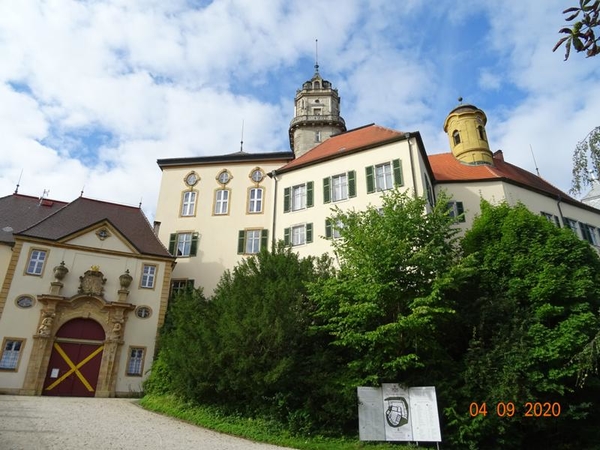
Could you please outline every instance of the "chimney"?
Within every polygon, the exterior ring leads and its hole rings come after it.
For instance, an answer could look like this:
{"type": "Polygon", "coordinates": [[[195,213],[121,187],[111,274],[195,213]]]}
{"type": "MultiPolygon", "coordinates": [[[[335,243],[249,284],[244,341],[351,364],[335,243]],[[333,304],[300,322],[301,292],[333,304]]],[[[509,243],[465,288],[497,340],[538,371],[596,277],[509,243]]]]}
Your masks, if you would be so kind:
{"type": "Polygon", "coordinates": [[[153,230],[155,235],[158,236],[161,223],[160,221],[154,221],[153,224],[153,230]]]}
{"type": "Polygon", "coordinates": [[[501,161],[504,162],[503,151],[500,149],[493,153],[493,158],[501,161]]]}

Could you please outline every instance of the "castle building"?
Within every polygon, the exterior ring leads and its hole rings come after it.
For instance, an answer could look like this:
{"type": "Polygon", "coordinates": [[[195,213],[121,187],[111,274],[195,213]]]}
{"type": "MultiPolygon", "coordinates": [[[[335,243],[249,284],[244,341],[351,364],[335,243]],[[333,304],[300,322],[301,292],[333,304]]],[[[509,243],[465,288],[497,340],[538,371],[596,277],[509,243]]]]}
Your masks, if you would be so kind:
{"type": "Polygon", "coordinates": [[[70,203],[16,194],[0,198],[0,343],[0,394],[109,397],[138,395],[142,390],[142,384],[152,364],[157,333],[164,320],[167,306],[171,274],[175,259],[159,241],[141,209],[81,197],[70,203]]]}
{"type": "Polygon", "coordinates": [[[172,292],[191,284],[202,288],[210,296],[224,270],[232,268],[245,257],[281,239],[302,256],[317,255],[331,251],[331,240],[337,237],[336,227],[329,220],[333,207],[358,210],[381,204],[381,193],[396,186],[416,196],[424,196],[432,206],[441,190],[450,193],[449,213],[457,217],[457,227],[468,229],[476,215],[482,198],[495,203],[506,201],[510,204],[523,203],[533,212],[544,216],[557,226],[568,227],[595,246],[600,246],[600,211],[569,196],[539,177],[504,160],[502,151],[491,152],[486,130],[487,118],[484,112],[473,105],[460,104],[449,113],[443,125],[448,136],[450,152],[428,155],[418,131],[401,132],[373,124],[348,130],[341,116],[339,95],[330,82],[322,78],[316,65],[316,72],[296,93],[294,114],[289,129],[291,152],[253,154],[241,152],[220,156],[162,159],[157,162],[162,171],[162,181],[156,215],[160,238],[177,258],[177,266],[173,273],[172,292]]]}

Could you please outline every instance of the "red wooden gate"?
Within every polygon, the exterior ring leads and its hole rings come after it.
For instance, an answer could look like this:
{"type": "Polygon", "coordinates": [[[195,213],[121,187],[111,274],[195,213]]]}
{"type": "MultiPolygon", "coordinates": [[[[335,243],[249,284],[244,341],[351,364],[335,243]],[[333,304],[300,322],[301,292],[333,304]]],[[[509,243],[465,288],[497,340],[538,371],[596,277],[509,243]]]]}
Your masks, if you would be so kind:
{"type": "Polygon", "coordinates": [[[64,324],[57,332],[44,384],[43,395],[66,396],[85,396],[94,397],[102,358],[104,335],[103,327],[93,320],[80,318],[72,320],[64,324]]]}

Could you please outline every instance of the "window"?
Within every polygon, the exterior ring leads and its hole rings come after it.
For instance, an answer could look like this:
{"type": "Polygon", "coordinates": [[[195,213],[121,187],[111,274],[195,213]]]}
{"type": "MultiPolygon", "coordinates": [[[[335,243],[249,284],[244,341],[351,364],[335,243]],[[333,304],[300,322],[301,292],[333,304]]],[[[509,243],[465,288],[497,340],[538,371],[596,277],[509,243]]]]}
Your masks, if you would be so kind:
{"type": "Polygon", "coordinates": [[[32,275],[41,275],[42,273],[47,254],[46,250],[39,250],[33,249],[30,254],[30,256],[26,271],[27,274],[32,275]]]}
{"type": "Polygon", "coordinates": [[[268,230],[264,229],[255,229],[253,230],[240,230],[238,233],[238,254],[254,254],[259,253],[261,248],[266,247],[268,242],[268,230]]]}
{"type": "Polygon", "coordinates": [[[156,273],[156,266],[152,265],[144,264],[142,269],[141,286],[143,288],[154,288],[156,273]]]}
{"type": "Polygon", "coordinates": [[[225,189],[220,189],[215,191],[215,198],[214,215],[224,215],[228,214],[229,190],[225,189]]]}
{"type": "Polygon", "coordinates": [[[565,225],[570,229],[577,235],[578,235],[578,222],[572,219],[568,218],[565,217],[564,220],[565,225]]]}
{"type": "Polygon", "coordinates": [[[356,192],[355,171],[348,171],[350,172],[326,178],[323,179],[323,189],[324,203],[334,202],[347,199],[356,196],[356,192]]]}
{"type": "Polygon", "coordinates": [[[248,213],[262,213],[263,197],[263,188],[249,188],[248,209],[248,213]]]}
{"type": "Polygon", "coordinates": [[[307,243],[311,243],[313,240],[313,223],[308,223],[306,224],[298,225],[288,228],[284,228],[284,242],[286,245],[290,245],[294,246],[303,245],[307,243]]]}
{"type": "Polygon", "coordinates": [[[340,230],[343,228],[343,223],[340,221],[333,222],[331,219],[326,219],[325,228],[326,232],[325,237],[329,239],[331,238],[336,239],[340,238],[341,236],[340,230]]]}
{"type": "Polygon", "coordinates": [[[284,212],[287,212],[299,210],[311,207],[314,205],[314,185],[313,181],[291,187],[289,187],[284,189],[284,212]]]}
{"type": "Polygon", "coordinates": [[[170,299],[174,298],[186,291],[186,289],[194,287],[194,280],[186,279],[182,279],[178,280],[172,280],[171,282],[170,299]]]}
{"type": "Polygon", "coordinates": [[[424,174],[424,181],[427,198],[429,205],[433,207],[435,205],[435,201],[434,194],[430,179],[429,179],[428,175],[424,174]]]}
{"type": "Polygon", "coordinates": [[[487,141],[486,135],[483,126],[480,125],[477,127],[478,131],[479,137],[482,141],[483,140],[487,141]]]}
{"type": "Polygon", "coordinates": [[[129,357],[127,367],[127,376],[141,376],[143,372],[144,357],[145,353],[145,348],[139,347],[129,347],[129,357]]]}
{"type": "Polygon", "coordinates": [[[384,190],[391,189],[394,185],[399,186],[403,186],[402,165],[400,159],[395,159],[393,161],[373,166],[368,166],[365,168],[367,185],[367,193],[371,193],[384,190]]]}
{"type": "Polygon", "coordinates": [[[317,143],[321,142],[321,131],[316,131],[315,134],[315,142],[317,143]]]}
{"type": "Polygon", "coordinates": [[[190,232],[182,232],[180,233],[173,233],[170,235],[169,246],[169,252],[176,257],[185,257],[196,256],[199,236],[198,233],[190,232]]]}
{"type": "Polygon", "coordinates": [[[558,216],[554,215],[549,213],[541,212],[541,215],[547,219],[547,220],[555,225],[560,228],[560,221],[558,216]]]}
{"type": "Polygon", "coordinates": [[[183,193],[182,203],[181,216],[194,216],[195,214],[196,196],[196,192],[192,191],[187,191],[183,193]]]}
{"type": "Polygon", "coordinates": [[[17,296],[16,302],[15,302],[18,307],[24,309],[33,307],[35,303],[35,299],[32,296],[28,295],[22,295],[18,297],[17,296]]]}
{"type": "Polygon", "coordinates": [[[579,223],[582,234],[583,239],[587,240],[591,244],[595,246],[599,246],[598,234],[598,230],[596,227],[583,223],[579,223]]]}
{"type": "Polygon", "coordinates": [[[2,354],[0,358],[0,369],[9,370],[17,370],[20,357],[21,351],[24,345],[24,340],[22,339],[5,338],[3,344],[2,350],[2,354]]]}
{"type": "Polygon", "coordinates": [[[459,130],[455,130],[452,135],[453,137],[453,141],[455,146],[456,145],[460,144],[461,141],[460,134],[458,131],[459,130]]]}
{"type": "Polygon", "coordinates": [[[149,318],[151,316],[152,312],[151,308],[147,306],[140,306],[136,308],[135,313],[135,314],[138,318],[145,319],[149,318]]]}
{"type": "Polygon", "coordinates": [[[463,202],[452,201],[447,203],[447,207],[448,211],[450,217],[455,219],[455,222],[465,222],[463,202]]]}

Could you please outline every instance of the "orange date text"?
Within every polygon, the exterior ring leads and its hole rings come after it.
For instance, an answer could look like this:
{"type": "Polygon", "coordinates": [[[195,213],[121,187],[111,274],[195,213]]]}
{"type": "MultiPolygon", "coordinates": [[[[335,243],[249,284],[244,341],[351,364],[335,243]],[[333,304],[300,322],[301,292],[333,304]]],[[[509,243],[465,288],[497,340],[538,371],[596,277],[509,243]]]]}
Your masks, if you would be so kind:
{"type": "Polygon", "coordinates": [[[478,403],[473,401],[469,406],[469,413],[471,417],[484,416],[495,413],[499,417],[512,417],[516,415],[532,418],[548,418],[561,416],[561,405],[557,402],[527,402],[519,407],[516,406],[514,402],[508,402],[498,402],[497,404],[488,406],[486,402],[478,403]]]}

